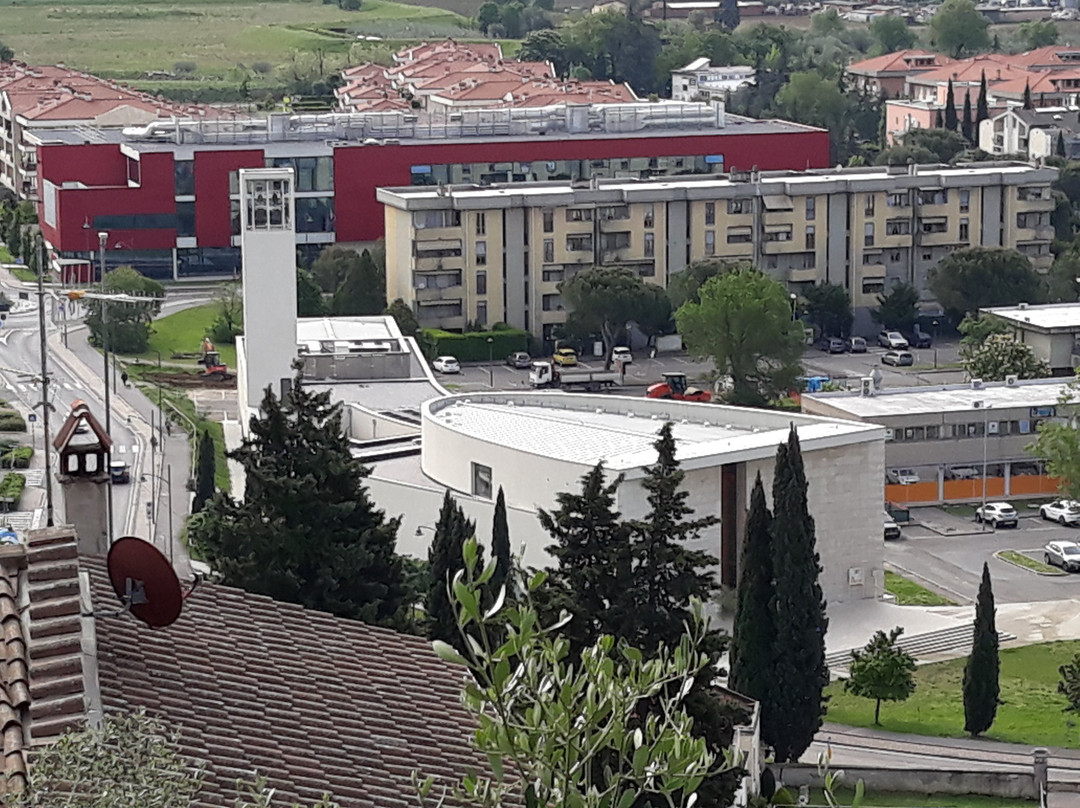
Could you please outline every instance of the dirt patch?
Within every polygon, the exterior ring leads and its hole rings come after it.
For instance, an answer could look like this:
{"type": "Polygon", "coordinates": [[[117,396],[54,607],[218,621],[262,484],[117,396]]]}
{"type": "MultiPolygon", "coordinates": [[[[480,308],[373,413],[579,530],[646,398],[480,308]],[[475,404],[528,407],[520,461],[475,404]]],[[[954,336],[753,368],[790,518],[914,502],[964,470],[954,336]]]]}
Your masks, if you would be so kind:
{"type": "Polygon", "coordinates": [[[142,377],[149,381],[187,389],[193,388],[226,390],[236,388],[237,384],[235,376],[223,380],[216,377],[208,377],[201,374],[180,372],[172,373],[147,373],[142,377]]]}

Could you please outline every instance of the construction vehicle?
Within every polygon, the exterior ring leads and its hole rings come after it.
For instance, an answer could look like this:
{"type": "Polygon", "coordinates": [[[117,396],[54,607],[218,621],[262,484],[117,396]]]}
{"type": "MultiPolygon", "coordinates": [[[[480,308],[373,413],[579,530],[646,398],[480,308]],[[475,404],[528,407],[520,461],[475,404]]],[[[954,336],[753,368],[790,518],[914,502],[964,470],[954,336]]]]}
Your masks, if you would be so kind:
{"type": "Polygon", "coordinates": [[[204,373],[202,374],[204,378],[216,378],[222,380],[226,380],[233,377],[228,370],[228,366],[221,361],[220,354],[215,348],[213,344],[208,338],[204,338],[201,348],[200,358],[196,362],[204,366],[204,373]]]}
{"type": "Polygon", "coordinates": [[[582,388],[591,392],[623,384],[623,375],[621,370],[605,371],[560,367],[549,361],[533,362],[529,377],[530,383],[535,388],[551,387],[565,389],[582,388]]]}
{"type": "Polygon", "coordinates": [[[707,390],[688,386],[686,374],[681,372],[667,372],[662,374],[664,381],[648,386],[645,397],[659,399],[668,399],[697,402],[711,402],[712,394],[707,390]]]}

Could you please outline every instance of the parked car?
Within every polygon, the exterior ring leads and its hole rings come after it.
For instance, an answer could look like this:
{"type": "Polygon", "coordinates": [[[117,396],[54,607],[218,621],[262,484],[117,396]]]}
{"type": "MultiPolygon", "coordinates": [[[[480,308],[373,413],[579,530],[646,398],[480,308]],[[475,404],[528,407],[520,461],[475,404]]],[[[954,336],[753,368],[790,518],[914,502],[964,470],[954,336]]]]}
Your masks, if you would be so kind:
{"type": "Polygon", "coordinates": [[[1067,571],[1073,572],[1080,571],[1080,546],[1075,542],[1067,540],[1055,540],[1048,543],[1044,549],[1044,559],[1046,564],[1058,566],[1067,571]]]}
{"type": "Polygon", "coordinates": [[[901,350],[891,350],[884,353],[880,359],[883,364],[895,366],[912,366],[914,363],[914,356],[910,352],[901,350]]]}
{"type": "Polygon", "coordinates": [[[529,354],[525,352],[513,352],[507,358],[506,363],[511,367],[518,369],[527,369],[531,367],[532,360],[529,354]]]}
{"type": "Polygon", "coordinates": [[[847,345],[846,350],[852,353],[867,353],[867,343],[865,339],[861,337],[854,336],[848,338],[846,341],[847,345]]]}
{"type": "Polygon", "coordinates": [[[633,363],[633,356],[630,348],[623,346],[617,346],[613,348],[612,355],[612,361],[617,364],[628,365],[633,363]]]}
{"type": "Polygon", "coordinates": [[[126,484],[130,483],[130,469],[128,464],[123,461],[115,460],[110,462],[109,469],[110,479],[113,484],[126,484]]]}
{"type": "Polygon", "coordinates": [[[448,374],[456,374],[460,373],[460,366],[457,359],[452,356],[440,356],[435,359],[432,364],[433,369],[441,373],[448,374]]]}
{"type": "Polygon", "coordinates": [[[932,347],[933,340],[931,335],[923,331],[917,327],[911,332],[902,334],[908,342],[910,347],[919,348],[928,348],[932,347]]]}
{"type": "Polygon", "coordinates": [[[884,540],[896,540],[901,538],[901,531],[898,525],[889,514],[885,513],[883,516],[884,540]]]}
{"type": "Polygon", "coordinates": [[[845,340],[835,337],[828,337],[820,340],[817,345],[820,350],[831,354],[844,353],[847,349],[847,344],[845,340]]]}
{"type": "Polygon", "coordinates": [[[894,484],[909,485],[917,483],[921,480],[919,476],[912,468],[896,468],[887,470],[886,475],[887,482],[894,484]]]}
{"type": "Polygon", "coordinates": [[[880,346],[892,350],[901,350],[909,347],[909,343],[899,331],[881,330],[878,336],[878,342],[880,346]]]}
{"type": "Polygon", "coordinates": [[[1056,500],[1040,507],[1039,511],[1042,518],[1046,520],[1058,522],[1062,525],[1075,525],[1080,524],[1080,503],[1070,500],[1056,500]]]}
{"type": "Polygon", "coordinates": [[[980,472],[977,468],[969,466],[951,466],[946,468],[945,473],[946,478],[951,479],[963,480],[968,479],[974,479],[980,477],[980,472]]]}
{"type": "Polygon", "coordinates": [[[989,524],[996,528],[1001,527],[1009,527],[1016,528],[1018,524],[1018,514],[1014,507],[1008,503],[998,502],[984,505],[977,508],[975,512],[975,522],[989,524]]]}
{"type": "Polygon", "coordinates": [[[554,351],[553,358],[554,363],[561,366],[574,366],[578,364],[578,357],[576,351],[570,348],[560,348],[554,351]]]}

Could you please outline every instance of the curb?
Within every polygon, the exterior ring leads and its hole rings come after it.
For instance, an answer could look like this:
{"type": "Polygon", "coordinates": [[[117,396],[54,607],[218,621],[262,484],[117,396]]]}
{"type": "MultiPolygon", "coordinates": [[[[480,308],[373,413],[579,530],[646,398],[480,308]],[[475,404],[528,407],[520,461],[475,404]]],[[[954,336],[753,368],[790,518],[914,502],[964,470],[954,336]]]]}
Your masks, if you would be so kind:
{"type": "Polygon", "coordinates": [[[1002,552],[1014,552],[1018,554],[1025,555],[1020,551],[1006,549],[993,553],[993,558],[1032,574],[1045,577],[1055,577],[1068,576],[1067,572],[1055,570],[1045,572],[1032,569],[1002,556],[1002,552]]]}

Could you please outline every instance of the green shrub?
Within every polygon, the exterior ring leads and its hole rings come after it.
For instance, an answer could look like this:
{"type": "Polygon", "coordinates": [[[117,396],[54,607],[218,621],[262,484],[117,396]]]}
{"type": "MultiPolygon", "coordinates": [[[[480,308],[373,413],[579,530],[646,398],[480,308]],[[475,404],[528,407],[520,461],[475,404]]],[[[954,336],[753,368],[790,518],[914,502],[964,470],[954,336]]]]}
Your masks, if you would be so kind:
{"type": "Polygon", "coordinates": [[[17,446],[9,449],[0,455],[0,467],[24,469],[28,468],[35,449],[29,446],[17,446]]]}
{"type": "Polygon", "coordinates": [[[18,501],[25,486],[25,476],[14,472],[10,472],[0,479],[0,500],[11,500],[11,507],[16,509],[18,501]]]}
{"type": "Polygon", "coordinates": [[[512,352],[528,350],[529,334],[522,330],[513,329],[463,334],[450,333],[436,329],[423,329],[424,343],[430,347],[432,356],[450,355],[461,361],[487,361],[491,359],[501,361],[512,352]],[[492,339],[490,346],[486,340],[492,339]]]}
{"type": "Polygon", "coordinates": [[[14,411],[8,410],[0,410],[0,432],[21,432],[26,431],[26,425],[24,420],[20,414],[14,411]]]}

